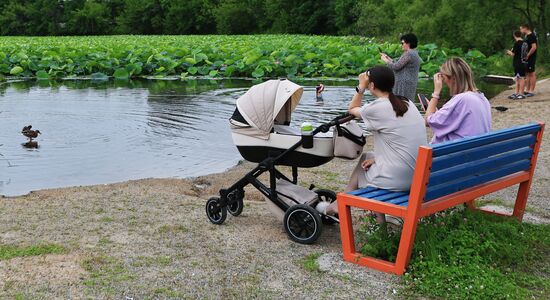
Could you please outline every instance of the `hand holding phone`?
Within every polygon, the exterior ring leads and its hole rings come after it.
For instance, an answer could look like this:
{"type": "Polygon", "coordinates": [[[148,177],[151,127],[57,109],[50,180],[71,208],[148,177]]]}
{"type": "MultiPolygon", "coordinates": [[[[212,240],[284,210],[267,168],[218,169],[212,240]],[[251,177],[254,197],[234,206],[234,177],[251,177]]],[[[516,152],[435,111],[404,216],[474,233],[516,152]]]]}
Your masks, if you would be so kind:
{"type": "Polygon", "coordinates": [[[386,63],[390,63],[392,60],[389,56],[384,53],[381,53],[381,59],[386,63]]]}
{"type": "Polygon", "coordinates": [[[418,98],[421,105],[421,109],[422,107],[423,111],[427,111],[426,110],[429,104],[429,102],[426,96],[427,95],[422,94],[418,94],[418,98]]]}
{"type": "MultiPolygon", "coordinates": [[[[426,112],[427,109],[429,104],[429,101],[425,94],[418,94],[418,98],[421,105],[421,107],[424,112],[426,112]]],[[[437,107],[436,110],[437,112],[437,107]]]]}

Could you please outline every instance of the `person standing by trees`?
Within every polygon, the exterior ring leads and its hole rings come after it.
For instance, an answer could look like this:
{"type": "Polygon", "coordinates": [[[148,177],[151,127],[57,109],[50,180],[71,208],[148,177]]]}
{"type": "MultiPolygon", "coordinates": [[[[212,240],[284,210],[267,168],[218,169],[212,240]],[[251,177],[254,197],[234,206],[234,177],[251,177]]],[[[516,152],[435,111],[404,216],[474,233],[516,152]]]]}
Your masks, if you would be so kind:
{"type": "Polygon", "coordinates": [[[537,47],[537,38],[534,32],[532,32],[530,27],[527,23],[520,26],[520,30],[525,36],[525,41],[528,45],[527,62],[526,76],[527,80],[525,87],[525,97],[531,97],[535,95],[534,91],[536,84],[536,77],[535,70],[537,47]]]}
{"type": "Polygon", "coordinates": [[[516,81],[516,92],[509,97],[509,99],[518,100],[525,99],[524,91],[524,87],[526,72],[527,61],[526,58],[528,51],[528,47],[527,43],[523,40],[521,32],[518,30],[513,33],[515,41],[512,50],[507,50],[507,54],[514,57],[513,58],[514,77],[516,81]]]}
{"type": "Polygon", "coordinates": [[[393,90],[394,94],[403,96],[412,101],[415,98],[418,81],[418,76],[421,60],[416,49],[418,42],[417,38],[414,34],[410,33],[400,37],[403,53],[396,63],[390,57],[384,53],[381,53],[381,58],[394,72],[396,81],[393,90]]]}

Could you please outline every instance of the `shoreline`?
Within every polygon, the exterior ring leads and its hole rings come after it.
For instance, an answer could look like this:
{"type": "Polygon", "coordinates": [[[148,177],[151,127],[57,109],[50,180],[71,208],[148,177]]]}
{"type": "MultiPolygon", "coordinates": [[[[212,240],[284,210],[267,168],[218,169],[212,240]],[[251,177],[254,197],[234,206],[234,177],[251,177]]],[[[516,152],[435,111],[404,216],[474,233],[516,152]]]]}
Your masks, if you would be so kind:
{"type": "MultiPolygon", "coordinates": [[[[0,260],[0,298],[14,298],[21,294],[25,298],[86,298],[117,299],[128,297],[136,299],[149,298],[366,298],[399,299],[400,278],[342,261],[339,226],[324,226],[319,242],[307,246],[294,243],[288,239],[280,220],[269,212],[260,193],[249,186],[245,190],[245,209],[240,217],[229,217],[222,226],[210,224],[205,215],[204,205],[208,197],[217,195],[219,189],[230,185],[256,165],[242,162],[224,172],[191,178],[139,179],[110,184],[38,190],[24,196],[0,198],[0,246],[31,247],[39,245],[56,245],[61,250],[54,253],[0,260]],[[313,256],[319,264],[319,270],[311,270],[304,266],[313,256]],[[339,288],[327,288],[326,281],[339,288]]],[[[493,128],[498,129],[535,121],[546,121],[550,113],[550,79],[539,83],[537,96],[519,101],[507,100],[512,90],[505,91],[490,100],[492,106],[503,106],[510,108],[505,112],[493,111],[493,128]]],[[[550,208],[547,204],[550,197],[550,139],[547,133],[542,144],[534,180],[528,201],[526,221],[545,222],[550,221],[550,208]]],[[[347,183],[348,177],[356,162],[336,159],[324,165],[310,169],[300,169],[299,184],[341,191],[347,183]]],[[[515,200],[516,188],[509,188],[480,199],[481,204],[504,210],[515,200]]],[[[291,168],[281,168],[287,174],[291,168]]]]}

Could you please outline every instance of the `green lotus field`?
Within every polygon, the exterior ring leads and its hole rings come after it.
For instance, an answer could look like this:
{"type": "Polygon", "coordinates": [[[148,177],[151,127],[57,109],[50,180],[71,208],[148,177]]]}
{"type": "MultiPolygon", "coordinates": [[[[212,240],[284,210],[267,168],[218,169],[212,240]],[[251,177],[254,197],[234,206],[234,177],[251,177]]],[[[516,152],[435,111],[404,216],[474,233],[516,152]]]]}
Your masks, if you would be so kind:
{"type": "MultiPolygon", "coordinates": [[[[72,77],[91,77],[97,79],[112,77],[120,79],[145,76],[164,77],[168,76],[249,77],[353,77],[370,66],[381,63],[379,54],[380,50],[395,58],[401,54],[400,44],[378,43],[373,39],[355,36],[346,37],[293,35],[259,35],[237,36],[210,35],[176,36],[125,36],[38,37],[0,37],[0,75],[11,77],[36,77],[40,79],[50,79],[72,77]]],[[[465,58],[473,67],[477,75],[484,75],[495,66],[481,51],[441,48],[434,44],[423,44],[418,49],[423,61],[420,77],[430,75],[437,71],[441,63],[450,56],[460,56],[465,58]]]]}

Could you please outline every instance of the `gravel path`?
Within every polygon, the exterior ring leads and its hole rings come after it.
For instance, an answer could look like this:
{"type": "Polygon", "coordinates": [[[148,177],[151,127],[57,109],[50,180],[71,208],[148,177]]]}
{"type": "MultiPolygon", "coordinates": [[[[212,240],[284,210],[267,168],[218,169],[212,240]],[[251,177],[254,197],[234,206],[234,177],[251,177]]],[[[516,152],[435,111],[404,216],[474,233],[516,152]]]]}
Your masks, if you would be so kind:
{"type": "MultiPolygon", "coordinates": [[[[229,217],[221,227],[207,222],[204,211],[204,201],[221,187],[229,185],[252,167],[250,163],[244,163],[224,173],[184,180],[170,179],[147,179],[114,184],[38,191],[22,197],[0,199],[0,245],[27,246],[52,243],[65,247],[66,253],[0,260],[0,298],[12,298],[19,295],[37,298],[165,299],[178,298],[331,298],[390,299],[399,295],[399,281],[396,277],[343,262],[340,255],[339,228],[327,225],[318,243],[308,247],[288,241],[280,220],[268,212],[260,194],[252,189],[247,189],[245,210],[239,218],[229,217]]],[[[512,92],[505,92],[491,101],[493,106],[501,105],[511,108],[503,113],[493,111],[495,129],[536,120],[547,121],[550,102],[550,80],[538,86],[538,96],[517,103],[505,98],[512,92]]],[[[549,217],[550,148],[547,133],[544,140],[528,205],[530,213],[536,221],[546,222],[549,217]]],[[[302,171],[301,182],[304,186],[312,183],[338,191],[343,189],[354,163],[337,159],[321,167],[302,171]]],[[[492,207],[506,209],[515,198],[514,188],[483,198],[492,207]]]]}
{"type": "Polygon", "coordinates": [[[69,253],[0,261],[0,296],[13,296],[17,293],[47,298],[56,297],[129,298],[248,298],[252,297],[285,298],[337,298],[345,296],[355,298],[389,298],[398,278],[340,262],[339,230],[337,226],[327,227],[317,245],[307,246],[299,245],[288,240],[280,222],[267,211],[263,202],[248,201],[242,215],[237,218],[229,218],[223,226],[212,225],[206,219],[204,212],[204,199],[185,194],[189,189],[189,182],[181,180],[141,180],[111,185],[40,191],[25,197],[2,200],[0,206],[0,238],[3,244],[32,245],[43,242],[60,244],[66,246],[69,253]],[[307,270],[302,263],[308,256],[329,255],[329,268],[325,262],[316,270],[307,270]]]}

